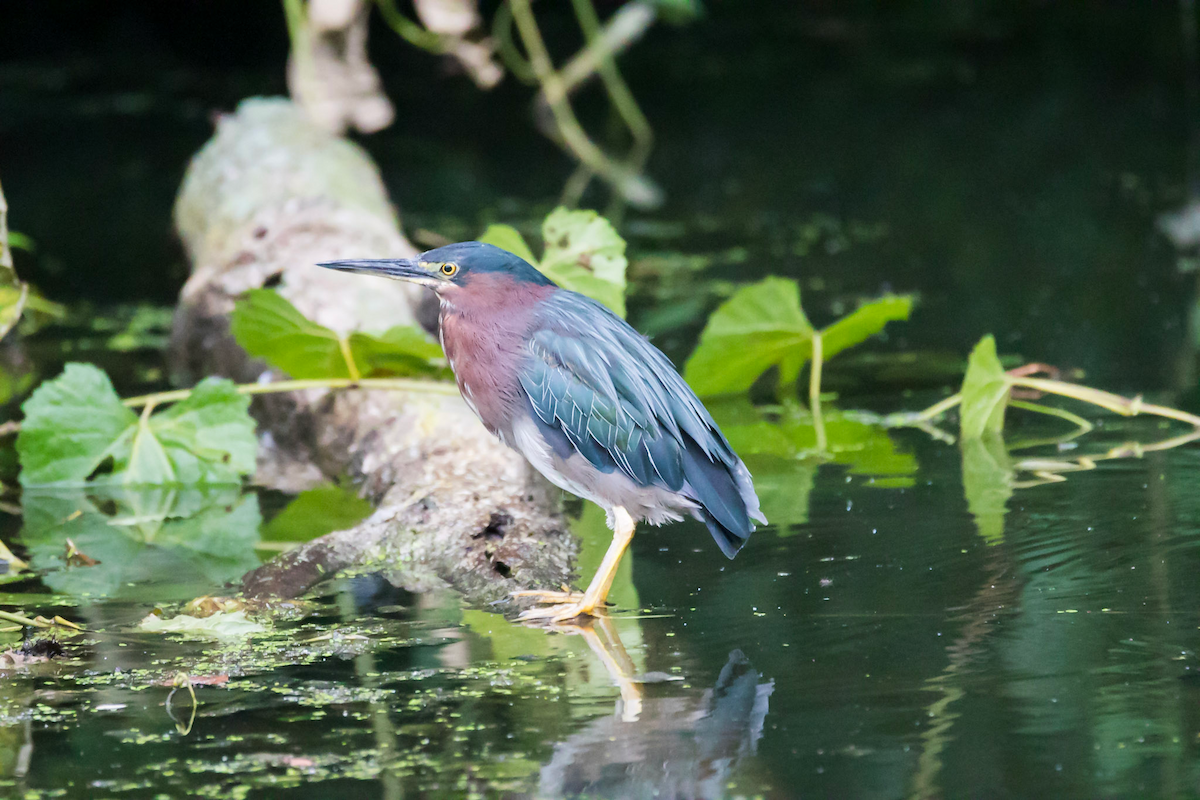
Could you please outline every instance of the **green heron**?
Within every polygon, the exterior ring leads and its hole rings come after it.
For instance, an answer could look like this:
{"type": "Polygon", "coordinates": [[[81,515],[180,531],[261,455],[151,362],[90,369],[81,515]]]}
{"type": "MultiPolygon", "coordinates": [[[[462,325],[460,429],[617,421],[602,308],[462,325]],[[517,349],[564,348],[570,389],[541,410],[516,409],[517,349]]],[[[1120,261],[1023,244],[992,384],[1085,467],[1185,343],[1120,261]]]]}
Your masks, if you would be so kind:
{"type": "Polygon", "coordinates": [[[439,334],[462,396],[490,432],[519,452],[554,485],[604,507],[614,537],[599,569],[584,593],[544,591],[514,593],[535,598],[543,607],[527,610],[521,617],[561,622],[592,614],[605,603],[620,560],[640,520],[659,525],[688,513],[705,523],[723,554],[732,559],[755,528],[754,520],[765,524],[749,472],[700,401],[658,349],[604,306],[580,294],[560,288],[522,258],[484,242],[463,242],[427,251],[415,259],[335,261],[320,266],[409,281],[431,288],[440,299],[439,334]]]}

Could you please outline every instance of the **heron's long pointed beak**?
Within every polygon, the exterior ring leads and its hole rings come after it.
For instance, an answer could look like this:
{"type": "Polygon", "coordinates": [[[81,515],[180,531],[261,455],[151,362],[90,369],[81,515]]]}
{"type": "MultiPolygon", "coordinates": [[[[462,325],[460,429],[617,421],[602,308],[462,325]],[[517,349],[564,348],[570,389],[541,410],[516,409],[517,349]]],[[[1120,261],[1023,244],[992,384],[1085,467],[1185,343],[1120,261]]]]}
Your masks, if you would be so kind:
{"type": "Polygon", "coordinates": [[[339,271],[373,275],[422,283],[436,281],[430,270],[421,266],[416,259],[372,259],[370,260],[349,260],[319,263],[319,266],[339,271]]]}

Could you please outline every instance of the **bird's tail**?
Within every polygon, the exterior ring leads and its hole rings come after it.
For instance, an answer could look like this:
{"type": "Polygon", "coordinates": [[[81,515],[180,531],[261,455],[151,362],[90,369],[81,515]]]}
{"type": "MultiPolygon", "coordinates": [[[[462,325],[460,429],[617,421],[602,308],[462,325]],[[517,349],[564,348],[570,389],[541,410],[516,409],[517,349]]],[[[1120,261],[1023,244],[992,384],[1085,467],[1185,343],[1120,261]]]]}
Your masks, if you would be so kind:
{"type": "Polygon", "coordinates": [[[702,507],[699,512],[700,519],[704,522],[721,551],[728,559],[733,559],[748,540],[750,532],[754,531],[754,525],[749,525],[747,530],[735,530],[725,526],[705,508],[702,507]]]}
{"type": "Polygon", "coordinates": [[[728,559],[733,559],[756,527],[754,521],[765,523],[748,470],[736,455],[729,453],[729,461],[710,458],[689,436],[683,456],[684,472],[688,483],[700,507],[695,513],[706,525],[720,549],[728,559]]]}

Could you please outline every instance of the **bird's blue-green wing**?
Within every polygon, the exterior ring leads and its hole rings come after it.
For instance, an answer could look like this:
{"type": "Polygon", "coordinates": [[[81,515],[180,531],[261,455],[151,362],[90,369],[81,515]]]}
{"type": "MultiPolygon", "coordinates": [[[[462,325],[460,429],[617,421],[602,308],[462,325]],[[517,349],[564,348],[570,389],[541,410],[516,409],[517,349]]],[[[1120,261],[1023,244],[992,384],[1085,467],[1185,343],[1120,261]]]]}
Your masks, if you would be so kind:
{"type": "Polygon", "coordinates": [[[543,303],[519,379],[546,439],[561,458],[577,452],[602,472],[620,471],[641,486],[656,486],[683,493],[701,505],[707,522],[710,516],[736,538],[733,542],[717,539],[728,556],[753,529],[749,517],[760,517],[749,475],[703,406],[664,355],[628,325],[595,302],[574,293],[560,292],[543,303]]]}

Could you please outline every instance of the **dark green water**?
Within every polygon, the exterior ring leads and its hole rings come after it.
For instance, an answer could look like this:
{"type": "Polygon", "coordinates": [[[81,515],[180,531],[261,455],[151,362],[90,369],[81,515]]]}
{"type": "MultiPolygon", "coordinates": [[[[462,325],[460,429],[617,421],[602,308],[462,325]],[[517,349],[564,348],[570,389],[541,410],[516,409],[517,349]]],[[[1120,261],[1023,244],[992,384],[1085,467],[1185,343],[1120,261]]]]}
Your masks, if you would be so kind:
{"type": "MultiPolygon", "coordinates": [[[[88,540],[90,507],[77,498],[34,498],[26,539],[36,566],[60,565],[63,534],[103,561],[96,567],[52,568],[41,578],[50,595],[29,581],[11,586],[4,603],[81,620],[90,632],[65,639],[65,659],[5,673],[0,701],[3,783],[9,796],[260,797],[292,788],[308,797],[588,796],[593,797],[1006,797],[1193,796],[1200,782],[1200,629],[1200,497],[1194,489],[1200,456],[1188,448],[1106,463],[1061,482],[1014,490],[1007,513],[969,513],[959,450],[914,433],[897,436],[899,452],[913,457],[909,487],[881,488],[868,469],[826,464],[814,473],[807,522],[760,529],[736,561],[726,563],[697,524],[647,531],[636,537],[629,570],[618,579],[611,630],[594,638],[526,629],[442,595],[413,596],[371,576],[340,582],[323,600],[270,631],[221,643],[140,632],[135,626],[156,601],[183,600],[254,562],[258,498],[219,497],[203,523],[109,520],[107,540],[88,540]],[[164,704],[177,671],[219,684],[198,686],[196,720],[188,734],[179,733],[164,704]],[[24,777],[13,776],[20,746],[32,746],[24,777]],[[89,513],[63,523],[72,505],[89,513]]],[[[597,514],[588,511],[577,526],[590,546],[584,561],[597,560],[606,542],[597,514]]],[[[1155,439],[1155,425],[1138,423],[1094,438],[1088,453],[1140,434],[1155,439]]],[[[176,692],[171,709],[186,721],[191,701],[176,692]]]]}
{"type": "MultiPolygon", "coordinates": [[[[1113,421],[1083,439],[1012,453],[996,443],[959,449],[912,430],[885,432],[829,412],[833,460],[817,464],[746,403],[716,409],[752,469],[772,523],[729,563],[695,523],[639,533],[615,588],[612,627],[574,635],[526,629],[445,595],[409,595],[370,575],[340,582],[270,630],[224,642],[146,633],[137,624],[152,608],[216,591],[271,554],[263,528],[285,499],[251,495],[21,498],[25,518],[4,515],[3,538],[38,568],[38,577],[4,584],[0,608],[78,618],[89,632],[63,639],[64,658],[0,673],[0,795],[18,797],[745,797],[1191,797],[1200,795],[1200,453],[1195,444],[1108,460],[1050,483],[1013,464],[1101,454],[1129,441],[1150,445],[1179,432],[1148,421],[1113,421]],[[184,735],[191,699],[167,685],[180,671],[199,680],[195,721],[184,735]],[[66,536],[100,565],[65,568],[66,536]]],[[[659,27],[628,59],[627,72],[659,135],[651,170],[670,198],[660,213],[626,217],[634,280],[630,318],[677,359],[687,355],[705,314],[735,282],[778,273],[800,279],[807,311],[821,325],[861,297],[889,289],[922,294],[912,321],[826,371],[841,408],[918,409],[958,382],[963,356],[983,333],[995,332],[1002,352],[1085,370],[1089,383],[1117,391],[1155,393],[1195,411],[1194,348],[1185,329],[1195,278],[1177,273],[1175,254],[1154,230],[1155,215],[1182,202],[1186,145],[1176,6],[951,4],[936,15],[913,5],[881,13],[862,3],[843,19],[803,2],[792,15],[764,2],[743,13],[714,1],[709,20],[683,32],[659,27]],[[704,272],[678,269],[687,257],[710,264],[704,272]]],[[[74,310],[70,321],[5,352],[4,401],[11,402],[69,358],[101,362],[128,395],[163,384],[162,313],[111,313],[111,302],[171,303],[187,269],[170,233],[169,208],[187,159],[212,132],[207,115],[253,93],[280,93],[284,42],[274,6],[243,19],[239,4],[219,3],[180,22],[155,5],[27,4],[5,7],[17,36],[0,61],[0,169],[15,226],[39,242],[37,255],[18,254],[18,269],[74,310]]],[[[413,52],[372,46],[402,117],[394,129],[368,139],[408,227],[465,239],[489,221],[530,222],[550,206],[570,167],[527,123],[528,92],[512,84],[484,97],[413,52]]],[[[607,542],[594,508],[578,520],[588,572],[607,542]]],[[[1063,427],[1018,415],[1008,442],[1061,435],[1063,427]]]]}

